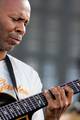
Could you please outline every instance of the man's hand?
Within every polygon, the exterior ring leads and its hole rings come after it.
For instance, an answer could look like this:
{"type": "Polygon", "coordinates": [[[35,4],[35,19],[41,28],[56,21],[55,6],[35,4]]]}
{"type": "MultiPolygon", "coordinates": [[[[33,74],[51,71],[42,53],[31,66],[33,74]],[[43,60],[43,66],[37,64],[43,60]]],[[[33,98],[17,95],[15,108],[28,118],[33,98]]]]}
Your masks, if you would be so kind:
{"type": "Polygon", "coordinates": [[[67,108],[71,103],[73,94],[73,90],[69,87],[68,86],[64,86],[64,88],[61,88],[60,86],[56,86],[58,87],[55,87],[49,90],[44,92],[44,94],[48,102],[48,106],[46,107],[44,111],[45,119],[46,120],[59,120],[59,119],[61,115],[67,108]]]}

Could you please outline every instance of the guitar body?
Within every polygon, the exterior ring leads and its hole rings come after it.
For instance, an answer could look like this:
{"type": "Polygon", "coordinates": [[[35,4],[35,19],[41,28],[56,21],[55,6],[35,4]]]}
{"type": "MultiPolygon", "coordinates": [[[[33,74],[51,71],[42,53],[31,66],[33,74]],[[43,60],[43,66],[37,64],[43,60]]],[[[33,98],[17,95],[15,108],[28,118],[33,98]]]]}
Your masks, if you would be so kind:
{"type": "MultiPolygon", "coordinates": [[[[0,107],[4,106],[8,104],[16,101],[16,99],[10,95],[5,93],[0,93],[0,107]]],[[[16,119],[19,120],[29,120],[28,117],[24,116],[21,116],[23,117],[16,119]]]]}
{"type": "Polygon", "coordinates": [[[4,106],[5,105],[16,101],[17,100],[13,97],[5,93],[0,93],[0,107],[4,106]]]}
{"type": "MultiPolygon", "coordinates": [[[[46,97],[45,97],[43,92],[39,93],[35,95],[29,97],[21,100],[17,100],[13,97],[5,93],[0,93],[0,120],[31,120],[33,113],[42,108],[47,106],[48,104],[46,97]]],[[[80,80],[75,80],[73,81],[68,83],[61,86],[62,87],[64,88],[65,85],[67,85],[71,87],[74,91],[74,94],[76,94],[80,92],[80,80]]]]}

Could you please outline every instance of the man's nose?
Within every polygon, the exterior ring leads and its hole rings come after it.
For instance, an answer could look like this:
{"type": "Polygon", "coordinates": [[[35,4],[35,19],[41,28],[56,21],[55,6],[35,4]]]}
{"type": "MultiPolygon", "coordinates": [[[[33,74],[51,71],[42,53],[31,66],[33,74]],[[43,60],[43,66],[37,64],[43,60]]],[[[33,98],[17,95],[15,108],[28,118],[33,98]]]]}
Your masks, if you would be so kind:
{"type": "Polygon", "coordinates": [[[19,23],[16,27],[16,32],[17,32],[22,35],[24,35],[26,32],[26,28],[24,24],[25,23],[19,23]]]}

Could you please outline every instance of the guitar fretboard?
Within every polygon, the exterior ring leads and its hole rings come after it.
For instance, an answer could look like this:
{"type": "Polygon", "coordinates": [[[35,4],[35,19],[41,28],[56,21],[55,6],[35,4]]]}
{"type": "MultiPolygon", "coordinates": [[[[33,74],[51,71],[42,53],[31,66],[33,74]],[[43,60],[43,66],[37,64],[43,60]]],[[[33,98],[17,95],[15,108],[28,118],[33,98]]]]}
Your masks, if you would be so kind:
{"type": "Polygon", "coordinates": [[[20,117],[30,112],[34,112],[39,109],[44,107],[47,106],[47,101],[43,94],[41,93],[36,95],[35,95],[31,97],[18,101],[14,102],[4,106],[0,107],[0,120],[12,120],[12,119],[20,117]]]}
{"type": "Polygon", "coordinates": [[[64,87],[66,85],[70,86],[73,90],[74,92],[74,94],[76,94],[80,92],[80,80],[75,80],[73,81],[72,81],[61,86],[62,87],[64,87]]]}
{"type": "MultiPolygon", "coordinates": [[[[31,112],[35,112],[35,111],[39,110],[39,109],[44,107],[47,106],[48,103],[44,95],[42,94],[44,93],[40,93],[38,94],[25,99],[11,103],[4,106],[0,107],[0,120],[10,120],[18,118],[22,116],[31,112]]],[[[71,82],[70,82],[61,86],[61,87],[65,87],[63,86],[67,85],[69,86],[73,89],[74,93],[75,94],[80,92],[80,80],[76,80],[71,82]]]]}

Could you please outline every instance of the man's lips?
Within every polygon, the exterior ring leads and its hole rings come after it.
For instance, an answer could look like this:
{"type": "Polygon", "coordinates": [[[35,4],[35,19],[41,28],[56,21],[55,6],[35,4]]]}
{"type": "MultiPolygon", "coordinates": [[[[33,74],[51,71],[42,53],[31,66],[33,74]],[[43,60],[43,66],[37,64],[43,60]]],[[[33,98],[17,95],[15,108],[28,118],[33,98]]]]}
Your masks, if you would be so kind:
{"type": "Polygon", "coordinates": [[[20,38],[10,37],[9,39],[9,43],[13,45],[19,44],[20,43],[22,39],[20,38]]]}

